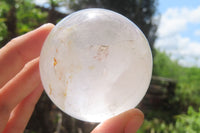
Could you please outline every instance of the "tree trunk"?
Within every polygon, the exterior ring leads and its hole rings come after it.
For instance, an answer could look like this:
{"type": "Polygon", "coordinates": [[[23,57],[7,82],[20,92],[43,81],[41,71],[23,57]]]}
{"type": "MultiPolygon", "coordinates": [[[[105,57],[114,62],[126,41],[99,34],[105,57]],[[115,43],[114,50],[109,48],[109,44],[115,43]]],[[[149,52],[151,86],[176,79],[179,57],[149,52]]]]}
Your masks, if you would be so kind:
{"type": "Polygon", "coordinates": [[[17,36],[16,29],[16,24],[17,20],[16,15],[16,6],[15,8],[16,3],[15,0],[14,0],[10,3],[10,7],[11,6],[9,11],[7,15],[7,19],[6,24],[8,31],[8,39],[9,41],[12,37],[13,38],[17,36]]]}

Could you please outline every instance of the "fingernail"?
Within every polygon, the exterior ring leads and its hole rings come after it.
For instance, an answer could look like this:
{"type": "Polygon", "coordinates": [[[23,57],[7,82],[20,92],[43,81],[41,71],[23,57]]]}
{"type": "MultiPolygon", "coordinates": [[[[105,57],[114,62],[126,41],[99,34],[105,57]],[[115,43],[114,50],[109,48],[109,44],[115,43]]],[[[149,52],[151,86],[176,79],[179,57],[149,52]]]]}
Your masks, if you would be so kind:
{"type": "Polygon", "coordinates": [[[46,24],[41,25],[39,28],[48,26],[49,25],[54,25],[50,23],[46,23],[46,24]]]}
{"type": "Polygon", "coordinates": [[[143,122],[144,118],[142,115],[136,115],[138,116],[134,116],[127,124],[125,128],[125,133],[136,133],[138,129],[139,129],[143,122]]]}

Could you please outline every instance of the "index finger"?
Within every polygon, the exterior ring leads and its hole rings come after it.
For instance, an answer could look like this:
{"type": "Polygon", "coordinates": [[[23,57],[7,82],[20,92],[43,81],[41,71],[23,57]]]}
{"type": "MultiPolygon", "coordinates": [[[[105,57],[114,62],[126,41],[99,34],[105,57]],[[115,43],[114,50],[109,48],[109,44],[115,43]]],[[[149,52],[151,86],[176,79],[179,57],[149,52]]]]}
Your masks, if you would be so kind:
{"type": "Polygon", "coordinates": [[[23,68],[26,63],[40,55],[41,48],[47,36],[51,30],[54,26],[53,24],[45,24],[37,29],[26,34],[16,38],[12,40],[5,46],[1,49],[0,50],[0,74],[1,72],[0,79],[0,88],[8,81],[14,76],[23,68]]]}

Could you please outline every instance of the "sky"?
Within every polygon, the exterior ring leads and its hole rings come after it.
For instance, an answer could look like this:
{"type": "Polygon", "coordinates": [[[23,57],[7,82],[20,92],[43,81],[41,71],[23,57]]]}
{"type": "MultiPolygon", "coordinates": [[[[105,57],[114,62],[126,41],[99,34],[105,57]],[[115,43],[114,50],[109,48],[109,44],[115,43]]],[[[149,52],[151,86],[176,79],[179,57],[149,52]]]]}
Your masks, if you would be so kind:
{"type": "Polygon", "coordinates": [[[158,38],[157,39],[155,45],[156,48],[162,50],[160,51],[164,51],[170,55],[172,59],[177,60],[181,65],[188,66],[199,66],[200,68],[200,0],[159,0],[158,7],[158,12],[160,16],[160,21],[157,33],[158,38]]]}

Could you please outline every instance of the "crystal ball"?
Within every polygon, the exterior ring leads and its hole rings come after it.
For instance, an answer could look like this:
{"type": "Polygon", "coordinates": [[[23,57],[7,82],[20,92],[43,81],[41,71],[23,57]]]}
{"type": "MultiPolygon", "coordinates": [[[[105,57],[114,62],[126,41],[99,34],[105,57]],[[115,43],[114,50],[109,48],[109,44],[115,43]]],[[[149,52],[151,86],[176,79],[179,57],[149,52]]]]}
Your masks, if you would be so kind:
{"type": "Polygon", "coordinates": [[[52,30],[45,41],[41,52],[39,65],[42,83],[46,93],[53,102],[58,107],[64,112],[71,116],[80,120],[91,122],[101,122],[107,119],[137,106],[144,96],[148,88],[150,82],[152,71],[152,57],[150,48],[147,40],[142,32],[135,24],[125,17],[115,12],[104,9],[85,9],[71,14],[60,21],[52,30]]]}

